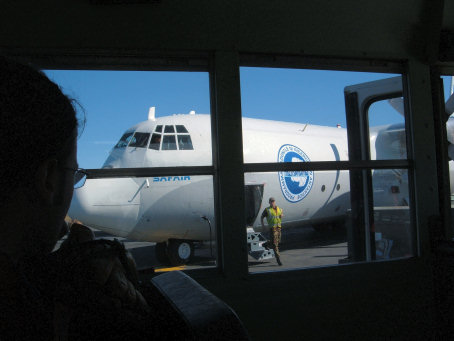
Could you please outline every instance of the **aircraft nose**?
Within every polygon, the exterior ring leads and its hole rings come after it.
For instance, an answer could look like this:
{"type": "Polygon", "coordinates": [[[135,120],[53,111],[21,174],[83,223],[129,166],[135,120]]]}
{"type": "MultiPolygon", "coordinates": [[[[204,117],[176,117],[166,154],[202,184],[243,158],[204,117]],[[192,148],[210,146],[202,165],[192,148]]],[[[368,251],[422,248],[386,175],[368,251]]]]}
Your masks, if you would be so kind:
{"type": "Polygon", "coordinates": [[[138,214],[140,206],[140,189],[144,186],[139,186],[135,180],[131,178],[120,178],[116,179],[87,179],[83,186],[74,190],[73,196],[68,214],[70,218],[79,220],[86,225],[122,237],[128,235],[135,226],[138,218],[138,214]]]}
{"type": "Polygon", "coordinates": [[[86,222],[89,214],[88,204],[87,206],[88,201],[87,198],[84,198],[86,193],[84,193],[84,185],[83,187],[75,189],[73,195],[69,210],[68,209],[68,214],[71,219],[76,219],[82,222],[86,222]]]}

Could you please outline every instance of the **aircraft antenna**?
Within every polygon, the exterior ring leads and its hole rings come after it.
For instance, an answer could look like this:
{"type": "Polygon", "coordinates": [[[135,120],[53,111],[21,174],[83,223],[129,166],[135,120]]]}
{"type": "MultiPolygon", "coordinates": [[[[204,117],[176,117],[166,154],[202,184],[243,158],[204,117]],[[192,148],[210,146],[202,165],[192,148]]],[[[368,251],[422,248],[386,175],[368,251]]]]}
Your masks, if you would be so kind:
{"type": "Polygon", "coordinates": [[[149,108],[148,119],[149,120],[155,121],[155,108],[154,106],[149,108]]]}

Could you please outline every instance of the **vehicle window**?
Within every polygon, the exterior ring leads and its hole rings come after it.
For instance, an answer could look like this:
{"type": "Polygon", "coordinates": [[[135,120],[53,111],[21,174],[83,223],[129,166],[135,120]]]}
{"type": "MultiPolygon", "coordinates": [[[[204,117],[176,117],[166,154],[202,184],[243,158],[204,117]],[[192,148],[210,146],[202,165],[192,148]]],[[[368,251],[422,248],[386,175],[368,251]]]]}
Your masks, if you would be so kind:
{"type": "Polygon", "coordinates": [[[150,134],[148,133],[136,132],[130,142],[129,147],[138,147],[142,148],[146,147],[149,139],[150,134]]]}
{"type": "MultiPolygon", "coordinates": [[[[154,133],[152,136],[149,148],[152,149],[159,150],[160,145],[161,141],[161,135],[159,134],[154,133]]],[[[161,128],[162,131],[162,126],[160,126],[161,128]]]]}
{"type": "MultiPolygon", "coordinates": [[[[450,185],[448,191],[450,194],[450,205],[452,209],[454,202],[454,113],[454,109],[451,103],[454,91],[454,75],[442,75],[444,91],[445,110],[447,115],[450,115],[446,122],[447,136],[447,141],[446,139],[448,157],[446,161],[448,162],[449,181],[450,185]]],[[[448,232],[452,235],[454,235],[454,220],[451,216],[451,230],[448,232]]]]}
{"type": "Polygon", "coordinates": [[[173,125],[166,125],[165,127],[165,131],[163,132],[168,133],[173,133],[175,132],[174,127],[173,125]]]}
{"type": "MultiPolygon", "coordinates": [[[[177,149],[176,140],[174,135],[165,135],[163,139],[162,148],[162,150],[175,150],[177,149]]],[[[167,126],[166,127],[167,129],[167,126]]],[[[173,126],[172,127],[173,129],[173,126]]]]}
{"type": "Polygon", "coordinates": [[[176,129],[177,133],[188,133],[187,129],[182,125],[176,125],[176,129]]]}
{"type": "MultiPolygon", "coordinates": [[[[180,150],[193,150],[192,142],[190,136],[191,135],[177,135],[178,141],[178,145],[180,150]]],[[[177,129],[178,131],[178,127],[177,125],[177,129]]]]}
{"type": "Polygon", "coordinates": [[[121,138],[117,144],[116,144],[114,148],[123,148],[127,147],[128,144],[131,139],[131,138],[133,134],[132,132],[128,132],[130,133],[125,133],[121,138]]]}
{"type": "Polygon", "coordinates": [[[405,116],[403,111],[402,80],[399,74],[317,70],[240,67],[244,164],[248,164],[249,171],[245,173],[245,223],[247,227],[249,272],[253,273],[309,267],[324,266],[366,261],[385,260],[414,256],[415,227],[412,221],[411,182],[411,167],[407,166],[405,116]],[[348,136],[347,121],[357,123],[360,117],[369,125],[361,126],[361,134],[348,136]],[[301,164],[301,169],[267,170],[260,163],[276,164],[301,164]],[[361,163],[361,169],[343,169],[335,164],[343,162],[349,166],[354,165],[352,161],[361,163]],[[328,162],[331,169],[317,169],[314,162],[328,162]],[[374,169],[368,165],[369,160],[379,161],[374,169]],[[268,209],[273,203],[281,210],[281,218],[278,210],[268,209]],[[363,143],[348,143],[362,138],[363,143]],[[368,210],[362,210],[367,204],[368,210]]]}
{"type": "Polygon", "coordinates": [[[207,269],[217,266],[217,220],[215,216],[214,171],[203,167],[213,165],[212,154],[210,104],[210,72],[189,71],[65,70],[45,70],[46,74],[66,92],[76,98],[84,108],[78,114],[78,119],[84,119],[84,109],[89,115],[82,134],[80,130],[77,150],[79,167],[93,170],[104,169],[101,176],[87,179],[82,187],[74,191],[74,202],[66,220],[76,219],[86,225],[96,227],[95,237],[120,238],[135,259],[139,269],[160,269],[156,271],[168,271],[169,267],[185,264],[190,269],[207,269]],[[183,155],[179,156],[175,124],[185,125],[188,130],[193,130],[186,119],[197,121],[199,135],[206,131],[204,143],[200,145],[196,141],[198,156],[194,158],[191,151],[181,151],[183,155]],[[156,230],[148,226],[133,235],[129,235],[138,223],[160,221],[165,222],[165,228],[156,230]],[[173,174],[178,167],[189,167],[186,173],[173,174]],[[195,192],[205,193],[195,202],[190,194],[195,192]],[[137,133],[149,133],[148,138],[141,139],[137,133]],[[204,114],[189,114],[191,107],[204,114]],[[164,149],[161,153],[164,135],[168,135],[164,149]],[[178,207],[190,207],[192,210],[177,210],[178,207]],[[165,169],[157,175],[156,168],[165,169]],[[138,145],[145,148],[125,148],[138,145]],[[149,93],[154,93],[151,103],[149,93]],[[164,133],[166,124],[169,133],[164,133]],[[120,237],[128,235],[128,240],[120,237]],[[145,253],[151,257],[142,257],[145,253]],[[201,170],[204,175],[197,175],[201,170]]]}

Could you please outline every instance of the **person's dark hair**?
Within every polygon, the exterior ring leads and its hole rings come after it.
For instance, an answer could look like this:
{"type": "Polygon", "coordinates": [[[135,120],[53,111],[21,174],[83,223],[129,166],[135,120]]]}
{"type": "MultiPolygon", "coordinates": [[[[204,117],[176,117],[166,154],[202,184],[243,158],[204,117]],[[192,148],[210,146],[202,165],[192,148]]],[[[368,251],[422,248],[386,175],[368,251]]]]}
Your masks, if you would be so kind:
{"type": "Polygon", "coordinates": [[[70,99],[63,94],[58,85],[49,80],[43,72],[0,56],[0,208],[10,192],[32,180],[36,170],[40,163],[49,158],[63,160],[69,151],[72,133],[77,126],[76,112],[70,99]]]}

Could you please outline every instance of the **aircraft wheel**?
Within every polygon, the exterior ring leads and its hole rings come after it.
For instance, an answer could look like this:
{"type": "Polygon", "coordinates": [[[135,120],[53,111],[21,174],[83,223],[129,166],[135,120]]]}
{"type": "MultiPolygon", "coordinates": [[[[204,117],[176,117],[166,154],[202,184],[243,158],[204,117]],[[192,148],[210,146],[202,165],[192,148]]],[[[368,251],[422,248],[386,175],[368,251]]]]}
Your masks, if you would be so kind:
{"type": "Polygon", "coordinates": [[[155,254],[158,261],[162,264],[168,264],[169,262],[169,258],[167,254],[167,243],[165,242],[160,242],[155,245],[155,254]]]}
{"type": "Polygon", "coordinates": [[[191,241],[181,240],[174,240],[169,241],[167,252],[169,258],[170,264],[176,266],[185,264],[189,263],[192,258],[194,254],[194,246],[191,241]]]}

